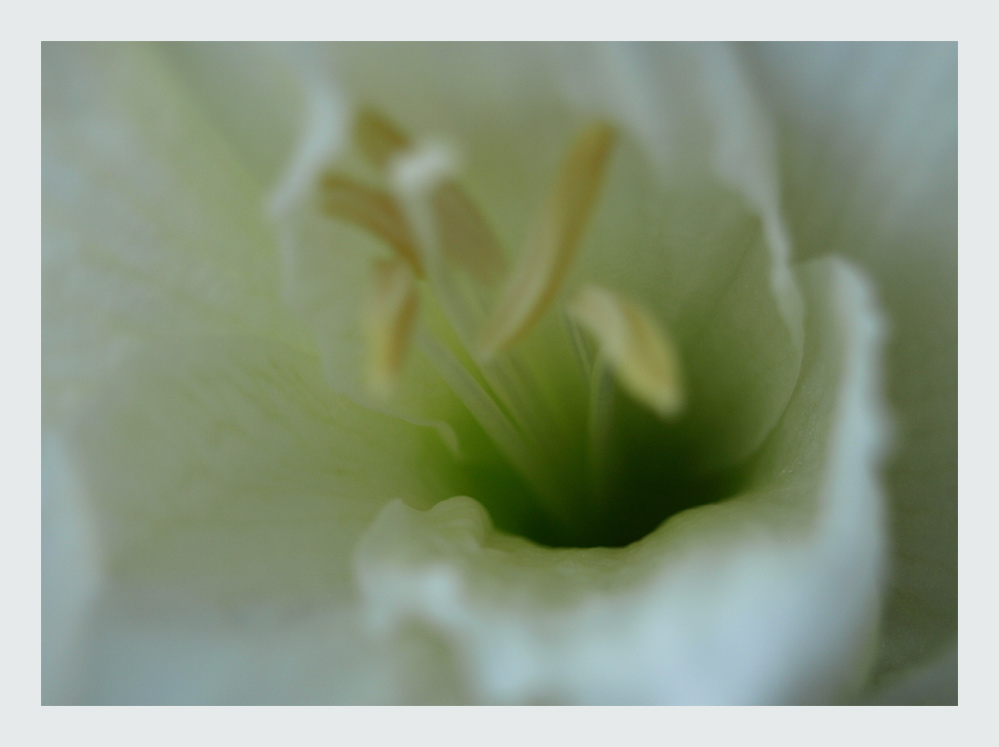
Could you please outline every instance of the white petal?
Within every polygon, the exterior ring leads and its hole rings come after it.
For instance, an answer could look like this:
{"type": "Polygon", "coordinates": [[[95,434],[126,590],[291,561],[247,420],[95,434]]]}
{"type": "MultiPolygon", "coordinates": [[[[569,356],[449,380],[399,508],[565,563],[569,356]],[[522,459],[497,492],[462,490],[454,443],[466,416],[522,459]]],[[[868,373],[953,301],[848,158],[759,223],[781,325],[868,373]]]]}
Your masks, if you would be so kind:
{"type": "Polygon", "coordinates": [[[271,236],[261,214],[262,190],[168,72],[155,49],[128,45],[48,45],[43,49],[42,100],[43,138],[42,173],[43,364],[45,387],[43,414],[47,423],[73,409],[126,354],[147,344],[198,334],[230,332],[281,339],[303,346],[309,343],[280,301],[271,236]]]}
{"type": "Polygon", "coordinates": [[[350,650],[371,651],[355,618],[349,559],[358,536],[387,501],[396,497],[425,507],[448,489],[440,484],[442,447],[422,429],[359,408],[328,391],[315,359],[281,346],[231,338],[219,338],[156,351],[123,368],[83,416],[67,448],[96,522],[102,574],[107,586],[82,649],[81,699],[105,701],[197,701],[212,687],[206,701],[296,699],[318,677],[325,683],[312,697],[322,699],[435,698],[431,691],[401,693],[393,682],[405,673],[391,671],[391,656],[368,665],[350,650]],[[310,645],[332,665],[328,670],[304,657],[310,645]],[[233,681],[231,666],[256,678],[242,683],[233,681]],[[353,678],[371,677],[371,684],[351,690],[353,678]],[[273,653],[253,652],[254,642],[274,648],[273,653]],[[384,674],[385,691],[378,692],[376,679],[384,674]],[[206,649],[217,649],[211,658],[199,662],[206,649]]]}
{"type": "Polygon", "coordinates": [[[779,115],[786,212],[800,257],[839,253],[855,258],[875,279],[890,322],[891,337],[886,350],[887,395],[898,420],[898,446],[887,470],[891,512],[893,571],[879,672],[911,666],[956,636],[957,613],[957,44],[825,44],[821,45],[768,45],[745,49],[758,74],[758,85],[779,115]]]}
{"type": "Polygon", "coordinates": [[[100,520],[102,552],[119,573],[207,587],[218,598],[251,598],[262,593],[299,596],[345,589],[347,543],[391,497],[428,506],[445,488],[435,471],[433,438],[428,444],[423,430],[363,409],[331,394],[321,379],[316,360],[285,347],[235,338],[210,338],[152,351],[121,370],[86,412],[74,433],[70,447],[100,520]],[[284,547],[298,546],[293,553],[282,554],[284,547]]]}
{"type": "Polygon", "coordinates": [[[453,498],[424,513],[395,502],[385,508],[358,548],[358,577],[375,622],[386,628],[414,618],[435,626],[455,640],[480,699],[499,702],[698,703],[818,702],[851,696],[864,680],[875,640],[881,584],[881,498],[876,474],[884,435],[883,411],[877,390],[880,329],[868,288],[849,267],[823,262],[802,273],[811,309],[803,374],[785,414],[755,465],[750,487],[740,497],[678,514],[645,539],[624,549],[550,549],[493,531],[485,511],[472,498],[453,498]]]}
{"type": "Polygon", "coordinates": [[[101,577],[94,523],[88,514],[78,484],[74,484],[71,472],[67,465],[64,444],[54,434],[45,434],[42,445],[42,632],[41,643],[42,701],[45,705],[78,701],[85,683],[79,675],[82,666],[80,639],[101,583],[101,577]]]}
{"type": "Polygon", "coordinates": [[[780,211],[779,168],[775,138],[770,124],[738,60],[727,46],[716,44],[597,44],[557,46],[555,53],[562,59],[563,85],[583,108],[614,118],[632,132],[667,184],[689,187],[718,181],[736,190],[761,221],[768,249],[772,255],[771,282],[785,324],[791,329],[795,341],[800,343],[802,324],[801,300],[786,263],[791,259],[789,240],[780,211]]]}
{"type": "Polygon", "coordinates": [[[275,45],[242,42],[238,43],[168,43],[161,51],[198,105],[225,134],[240,158],[253,172],[261,184],[269,187],[276,183],[296,144],[304,114],[305,98],[301,78],[286,48],[275,45]]]}
{"type": "Polygon", "coordinates": [[[341,606],[262,604],[235,612],[191,596],[117,586],[102,599],[92,622],[82,675],[87,685],[79,704],[207,705],[458,704],[466,700],[448,651],[440,641],[418,630],[403,631],[389,643],[368,637],[355,611],[341,606]]]}

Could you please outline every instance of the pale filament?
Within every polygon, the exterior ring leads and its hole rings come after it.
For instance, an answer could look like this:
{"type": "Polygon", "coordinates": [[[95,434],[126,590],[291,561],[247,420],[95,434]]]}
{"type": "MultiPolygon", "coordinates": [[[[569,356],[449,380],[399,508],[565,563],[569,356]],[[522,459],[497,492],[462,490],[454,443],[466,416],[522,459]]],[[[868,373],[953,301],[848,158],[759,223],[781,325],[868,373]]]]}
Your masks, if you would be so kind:
{"type": "Polygon", "coordinates": [[[383,399],[390,395],[404,364],[412,336],[418,308],[418,292],[413,271],[405,261],[398,259],[376,262],[374,269],[374,290],[364,317],[368,344],[368,368],[366,380],[372,394],[383,399]]]}

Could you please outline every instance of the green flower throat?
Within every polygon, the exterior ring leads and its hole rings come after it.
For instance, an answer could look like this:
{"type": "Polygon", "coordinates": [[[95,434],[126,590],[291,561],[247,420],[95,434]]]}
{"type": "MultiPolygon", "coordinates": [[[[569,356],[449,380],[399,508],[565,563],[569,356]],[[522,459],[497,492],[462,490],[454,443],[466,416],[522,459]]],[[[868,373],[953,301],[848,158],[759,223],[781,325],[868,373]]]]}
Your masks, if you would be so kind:
{"type": "Polygon", "coordinates": [[[456,457],[449,469],[455,492],[473,496],[488,508],[499,528],[551,546],[623,546],[642,538],[672,514],[734,494],[740,481],[740,464],[714,465],[699,453],[709,441],[726,438],[715,427],[692,420],[686,372],[680,347],[656,313],[622,291],[588,282],[565,294],[568,278],[592,214],[599,211],[601,189],[615,152],[616,130],[600,122],[584,127],[565,152],[543,207],[511,272],[505,272],[506,258],[486,218],[454,177],[448,152],[439,146],[415,145],[403,131],[380,114],[365,109],[356,119],[353,142],[364,161],[390,186],[383,192],[341,172],[327,171],[321,177],[318,190],[323,213],[379,239],[392,253],[372,260],[372,285],[362,318],[366,351],[365,386],[374,400],[389,403],[414,347],[429,360],[467,412],[442,417],[457,435],[456,457]]]}

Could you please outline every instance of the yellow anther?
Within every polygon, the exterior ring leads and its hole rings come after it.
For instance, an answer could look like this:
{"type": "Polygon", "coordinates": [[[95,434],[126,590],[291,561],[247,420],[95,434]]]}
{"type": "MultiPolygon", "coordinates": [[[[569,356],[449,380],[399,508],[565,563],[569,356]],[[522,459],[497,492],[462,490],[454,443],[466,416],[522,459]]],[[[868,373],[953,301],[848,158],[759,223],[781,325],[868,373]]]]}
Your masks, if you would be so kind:
{"type": "Polygon", "coordinates": [[[605,124],[597,123],[584,130],[573,144],[562,162],[545,210],[530,241],[519,258],[513,274],[484,330],[480,346],[482,357],[488,358],[509,347],[530,330],[556,296],[574,257],[583,229],[595,203],[615,137],[614,129],[605,124]]]}
{"type": "Polygon", "coordinates": [[[394,259],[375,264],[374,292],[370,300],[364,322],[368,347],[367,386],[372,394],[384,400],[390,396],[404,364],[410,343],[418,309],[418,293],[413,271],[405,261],[394,259]]]}
{"type": "Polygon", "coordinates": [[[437,223],[442,252],[445,258],[455,263],[482,283],[491,283],[501,276],[505,268],[505,263],[497,240],[482,216],[463,190],[451,181],[446,181],[435,190],[431,200],[437,223]]]}
{"type": "Polygon", "coordinates": [[[605,289],[595,286],[587,286],[574,296],[568,307],[571,317],[591,333],[596,340],[622,387],[638,400],[664,418],[672,418],[679,414],[685,404],[679,355],[673,343],[664,330],[645,309],[605,289]]]}
{"type": "Polygon", "coordinates": [[[406,261],[417,275],[422,277],[423,269],[415,243],[403,214],[392,197],[387,194],[361,184],[341,175],[326,173],[321,180],[321,195],[323,207],[327,213],[367,230],[386,242],[406,261]]]}
{"type": "Polygon", "coordinates": [[[382,115],[371,109],[365,108],[358,113],[355,121],[354,132],[355,141],[365,156],[380,170],[386,169],[391,159],[411,146],[411,140],[404,132],[382,115]]]}
{"type": "MultiPolygon", "coordinates": [[[[481,282],[488,283],[500,276],[504,269],[503,255],[498,243],[482,215],[462,188],[449,178],[434,187],[430,202],[443,257],[457,265],[481,282]]],[[[367,107],[358,113],[355,123],[355,140],[362,153],[374,166],[384,173],[389,171],[393,160],[414,148],[414,142],[404,131],[381,114],[367,107]]]]}

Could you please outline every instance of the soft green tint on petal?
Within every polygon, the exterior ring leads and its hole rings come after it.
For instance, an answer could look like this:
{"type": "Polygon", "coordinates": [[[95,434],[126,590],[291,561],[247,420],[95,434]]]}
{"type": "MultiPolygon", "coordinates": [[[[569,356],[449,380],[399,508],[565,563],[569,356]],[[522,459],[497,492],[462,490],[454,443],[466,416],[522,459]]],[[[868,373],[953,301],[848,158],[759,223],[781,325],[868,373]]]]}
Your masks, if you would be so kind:
{"type": "Polygon", "coordinates": [[[346,592],[346,560],[353,538],[389,499],[401,498],[415,505],[429,505],[446,489],[434,459],[436,442],[421,429],[360,408],[330,392],[320,376],[316,360],[283,346],[233,338],[209,338],[151,352],[122,370],[82,419],[71,446],[100,521],[101,546],[115,576],[204,588],[220,602],[270,595],[297,597],[346,592]]]}
{"type": "Polygon", "coordinates": [[[957,635],[957,44],[754,45],[742,51],[757,73],[758,90],[777,112],[780,135],[784,206],[800,257],[840,253],[855,258],[875,280],[892,330],[886,348],[887,393],[897,421],[897,448],[887,468],[893,558],[880,672],[914,665],[957,635]]]}
{"type": "Polygon", "coordinates": [[[261,185],[268,188],[277,182],[297,140],[304,115],[304,82],[295,67],[289,50],[277,45],[242,43],[171,43],[162,48],[163,56],[198,105],[220,128],[241,160],[253,173],[261,185]]]}
{"type": "Polygon", "coordinates": [[[556,46],[550,53],[562,62],[560,83],[570,98],[584,109],[621,123],[641,145],[644,156],[654,165],[661,180],[671,186],[689,189],[724,184],[737,192],[760,219],[772,259],[771,283],[781,314],[795,341],[800,344],[802,328],[801,298],[787,265],[792,251],[781,214],[777,147],[771,123],[756,96],[744,71],[728,46],[719,44],[595,44],[556,46]]]}
{"type": "MultiPolygon", "coordinates": [[[[349,559],[358,536],[387,501],[396,498],[425,507],[447,491],[438,466],[442,447],[422,429],[362,409],[328,391],[315,359],[283,346],[235,338],[217,338],[157,350],[122,369],[80,421],[69,446],[96,518],[103,571],[108,580],[85,642],[89,688],[86,697],[108,702],[244,702],[405,699],[418,701],[442,697],[429,691],[401,693],[391,683],[402,675],[387,657],[365,674],[371,685],[352,691],[340,665],[326,671],[305,659],[306,646],[320,640],[317,656],[328,664],[345,657],[358,672],[366,668],[360,651],[371,651],[355,618],[349,559]],[[321,679],[325,688],[303,697],[310,676],[321,679]],[[228,680],[227,666],[254,678],[244,683],[228,680]],[[303,679],[287,689],[278,683],[299,673],[303,679]],[[385,675],[385,692],[378,690],[379,671],[385,675]],[[275,647],[272,652],[252,651],[254,645],[275,647]],[[206,647],[215,651],[202,662],[206,647]]],[[[404,656],[395,666],[413,666],[404,656]]]]}
{"type": "Polygon", "coordinates": [[[277,267],[262,210],[262,188],[240,162],[163,63],[157,50],[135,45],[46,45],[43,51],[42,88],[42,230],[44,419],[47,423],[84,401],[103,376],[135,349],[200,334],[237,333],[307,345],[308,341],[280,301],[277,267]]]}
{"type": "Polygon", "coordinates": [[[358,577],[375,623],[388,630],[402,621],[420,619],[448,634],[456,643],[481,699],[509,702],[681,703],[718,702],[818,702],[847,697],[860,689],[875,641],[881,583],[881,498],[876,475],[885,427],[877,385],[880,329],[869,290],[848,267],[823,262],[802,272],[810,306],[803,373],[782,420],[757,459],[747,492],[731,500],[681,513],[643,540],[623,549],[550,549],[494,531],[484,510],[473,498],[453,498],[424,513],[394,501],[385,508],[358,548],[358,577]]]}

